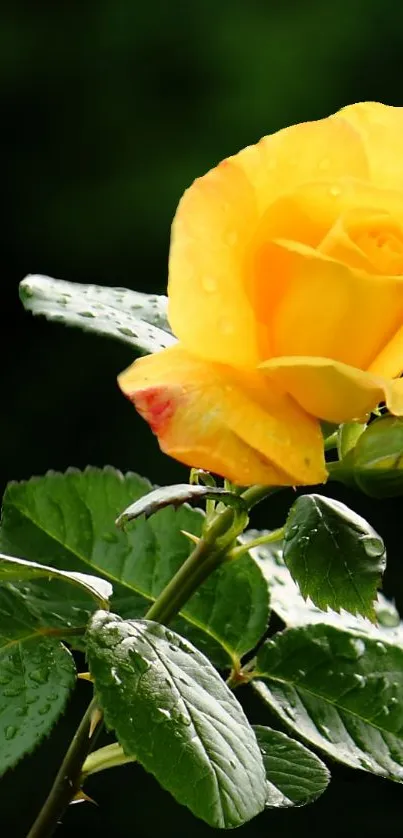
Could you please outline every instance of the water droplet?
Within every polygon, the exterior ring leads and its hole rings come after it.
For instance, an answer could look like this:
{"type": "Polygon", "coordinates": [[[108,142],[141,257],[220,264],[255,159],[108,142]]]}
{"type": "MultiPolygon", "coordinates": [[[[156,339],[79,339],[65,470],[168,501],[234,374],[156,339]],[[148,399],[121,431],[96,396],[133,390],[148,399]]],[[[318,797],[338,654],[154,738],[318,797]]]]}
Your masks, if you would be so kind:
{"type": "Polygon", "coordinates": [[[202,280],[202,286],[204,290],[208,293],[214,293],[217,289],[217,282],[215,278],[210,276],[205,276],[202,280]]]}
{"type": "Polygon", "coordinates": [[[396,608],[393,603],[385,603],[381,605],[383,606],[377,608],[376,611],[378,622],[383,626],[389,628],[397,627],[400,622],[400,618],[396,608]]]}
{"type": "Polygon", "coordinates": [[[365,653],[366,648],[365,643],[362,639],[358,638],[351,638],[349,642],[350,647],[355,652],[354,657],[359,658],[365,653]]]}
{"type": "Polygon", "coordinates": [[[378,651],[379,652],[383,655],[387,653],[387,650],[385,646],[382,642],[378,641],[375,644],[378,651]]]}
{"type": "Polygon", "coordinates": [[[50,710],[51,709],[51,705],[49,703],[45,703],[38,708],[38,711],[39,715],[46,715],[50,710]]]}
{"type": "Polygon", "coordinates": [[[117,331],[121,334],[127,336],[136,338],[137,337],[136,333],[129,328],[127,327],[118,327],[117,331]]]}
{"type": "Polygon", "coordinates": [[[181,724],[186,726],[190,726],[191,724],[191,718],[183,713],[177,713],[179,714],[175,714],[175,721],[181,724]]]}
{"type": "Polygon", "coordinates": [[[13,739],[17,732],[17,728],[14,726],[10,725],[5,728],[5,736],[6,740],[10,740],[13,739]]]}
{"type": "Polygon", "coordinates": [[[384,545],[381,539],[370,536],[365,536],[360,539],[361,543],[364,547],[365,552],[369,558],[381,558],[384,554],[385,550],[384,545]]]}
{"type": "Polygon", "coordinates": [[[341,188],[341,187],[335,185],[329,188],[329,194],[333,197],[338,197],[340,196],[342,191],[341,188]]]}
{"type": "Polygon", "coordinates": [[[330,729],[326,726],[320,723],[317,726],[320,732],[327,739],[331,742],[333,741],[332,736],[330,729]]]}
{"type": "Polygon", "coordinates": [[[28,712],[28,708],[25,706],[20,706],[15,709],[15,714],[20,717],[26,716],[28,712]]]}
{"type": "Polygon", "coordinates": [[[353,676],[354,681],[357,685],[358,686],[362,688],[366,685],[366,680],[364,676],[357,673],[356,672],[353,676]]]}
{"type": "Polygon", "coordinates": [[[285,535],[286,538],[297,533],[299,528],[297,524],[294,524],[286,530],[285,535]]]}
{"type": "Polygon", "coordinates": [[[78,313],[79,315],[80,316],[84,318],[95,318],[95,314],[93,312],[89,311],[83,311],[78,313]]]}
{"type": "Polygon", "coordinates": [[[234,331],[234,325],[232,321],[227,318],[222,318],[219,322],[218,327],[222,334],[227,335],[231,335],[234,331]]]}
{"type": "Polygon", "coordinates": [[[41,668],[37,668],[29,672],[29,678],[36,683],[41,685],[46,683],[49,677],[49,673],[48,669],[41,668]]]}
{"type": "Polygon", "coordinates": [[[171,714],[169,710],[165,708],[158,708],[158,712],[168,719],[169,721],[171,718],[171,714]]]}
{"type": "Polygon", "coordinates": [[[112,677],[114,681],[117,685],[121,685],[122,684],[122,680],[118,674],[116,668],[114,667],[112,667],[111,672],[112,677]]]}
{"type": "Polygon", "coordinates": [[[3,690],[3,695],[6,697],[16,697],[20,695],[23,691],[21,684],[10,684],[10,686],[5,686],[3,690]]]}

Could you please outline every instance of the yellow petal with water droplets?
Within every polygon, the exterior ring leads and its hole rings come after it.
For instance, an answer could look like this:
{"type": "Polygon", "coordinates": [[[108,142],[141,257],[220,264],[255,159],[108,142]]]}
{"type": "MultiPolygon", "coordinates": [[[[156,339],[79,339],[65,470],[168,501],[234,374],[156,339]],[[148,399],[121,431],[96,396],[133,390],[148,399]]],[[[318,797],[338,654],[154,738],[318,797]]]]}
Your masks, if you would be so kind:
{"type": "Polygon", "coordinates": [[[119,385],[157,435],[162,450],[189,466],[201,468],[214,472],[240,485],[260,484],[275,485],[314,484],[326,479],[322,437],[318,422],[304,412],[295,401],[273,385],[268,385],[264,374],[252,371],[242,374],[226,366],[210,363],[194,357],[179,345],[150,356],[139,359],[119,377],[119,385]]]}

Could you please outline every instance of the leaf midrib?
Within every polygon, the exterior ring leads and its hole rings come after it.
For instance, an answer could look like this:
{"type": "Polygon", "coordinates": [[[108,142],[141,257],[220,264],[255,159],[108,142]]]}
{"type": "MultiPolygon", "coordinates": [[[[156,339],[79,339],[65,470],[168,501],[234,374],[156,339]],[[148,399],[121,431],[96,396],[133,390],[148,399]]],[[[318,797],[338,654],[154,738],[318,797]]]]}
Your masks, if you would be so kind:
{"type": "Polygon", "coordinates": [[[281,678],[267,673],[262,673],[258,672],[258,677],[267,681],[271,681],[292,687],[297,693],[300,691],[309,695],[318,700],[326,702],[337,709],[338,713],[343,712],[351,716],[381,732],[388,734],[403,742],[403,737],[401,737],[396,732],[388,730],[379,726],[372,721],[362,716],[350,709],[342,706],[337,703],[337,700],[332,701],[332,699],[323,696],[308,688],[297,685],[292,681],[285,678],[281,678]]]}
{"type": "MultiPolygon", "coordinates": [[[[50,539],[59,545],[73,556],[81,561],[85,566],[93,569],[102,574],[101,578],[105,578],[112,583],[113,582],[121,585],[131,593],[135,593],[141,596],[148,602],[155,602],[155,598],[138,587],[129,584],[128,582],[118,578],[109,572],[101,571],[98,566],[90,562],[87,558],[64,543],[54,534],[50,532],[43,526],[32,516],[27,514],[26,508],[14,503],[12,504],[8,503],[9,506],[13,506],[22,516],[50,539]]],[[[213,632],[204,624],[202,624],[185,610],[182,610],[178,616],[182,616],[187,622],[202,631],[212,639],[216,641],[227,654],[232,664],[235,666],[239,663],[239,658],[235,650],[231,650],[223,641],[220,637],[213,632]]]]}

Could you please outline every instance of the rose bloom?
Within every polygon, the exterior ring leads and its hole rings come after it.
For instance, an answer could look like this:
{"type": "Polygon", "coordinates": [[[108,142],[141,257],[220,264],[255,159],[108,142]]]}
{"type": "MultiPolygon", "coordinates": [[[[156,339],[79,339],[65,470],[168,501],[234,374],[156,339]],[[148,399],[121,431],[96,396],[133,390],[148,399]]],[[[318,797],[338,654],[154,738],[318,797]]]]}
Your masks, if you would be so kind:
{"type": "Polygon", "coordinates": [[[119,384],[158,437],[162,450],[188,465],[213,471],[240,485],[255,483],[278,485],[313,484],[327,479],[320,420],[337,423],[363,418],[382,401],[394,415],[403,415],[403,380],[398,380],[403,368],[403,109],[370,102],[349,106],[329,118],[286,128],[235,154],[193,183],[182,197],[173,223],[169,267],[169,320],[178,343],[158,353],[138,360],[120,376],[119,384]]]}

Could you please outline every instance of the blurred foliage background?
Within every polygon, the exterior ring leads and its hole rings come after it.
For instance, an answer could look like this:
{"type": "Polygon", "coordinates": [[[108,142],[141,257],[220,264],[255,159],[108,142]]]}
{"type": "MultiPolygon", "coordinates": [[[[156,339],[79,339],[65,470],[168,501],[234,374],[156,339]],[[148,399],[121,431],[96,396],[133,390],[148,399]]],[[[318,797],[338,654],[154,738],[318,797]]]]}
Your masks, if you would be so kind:
{"type": "MultiPolygon", "coordinates": [[[[71,0],[67,3],[16,0],[2,5],[0,12],[0,75],[2,172],[4,204],[2,227],[3,262],[0,339],[2,343],[0,488],[8,481],[74,465],[112,465],[136,470],[163,484],[186,476],[186,471],[160,454],[153,436],[116,389],[116,374],[133,360],[127,348],[30,318],[18,304],[18,283],[28,271],[67,279],[162,292],[165,288],[170,223],[179,197],[190,182],[227,155],[290,123],[323,117],[352,101],[372,99],[403,106],[403,7],[394,0],[234,0],[147,0],[71,0]]],[[[181,809],[138,767],[99,775],[90,788],[101,807],[73,806],[59,830],[60,838],[86,833],[104,836],[148,838],[157,834],[207,836],[213,832],[181,809]]],[[[402,787],[333,766],[334,783],[319,803],[304,810],[266,813],[239,831],[245,838],[325,828],[351,837],[361,830],[368,836],[401,836],[402,787]]],[[[72,719],[61,720],[53,740],[45,743],[39,752],[4,778],[0,786],[0,825],[5,835],[24,836],[42,800],[86,700],[85,684],[71,704],[72,719]]],[[[403,589],[400,570],[399,502],[375,503],[332,486],[330,491],[364,514],[386,539],[390,562],[385,592],[396,588],[403,605],[403,589]]],[[[279,501],[274,513],[280,520],[289,499],[279,501]]],[[[250,706],[257,720],[268,722],[260,707],[250,706]]]]}

